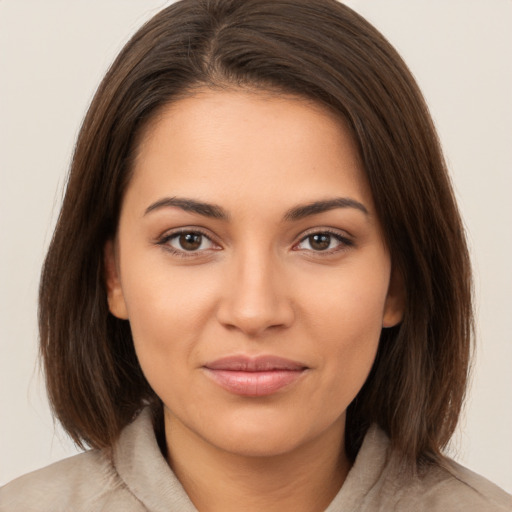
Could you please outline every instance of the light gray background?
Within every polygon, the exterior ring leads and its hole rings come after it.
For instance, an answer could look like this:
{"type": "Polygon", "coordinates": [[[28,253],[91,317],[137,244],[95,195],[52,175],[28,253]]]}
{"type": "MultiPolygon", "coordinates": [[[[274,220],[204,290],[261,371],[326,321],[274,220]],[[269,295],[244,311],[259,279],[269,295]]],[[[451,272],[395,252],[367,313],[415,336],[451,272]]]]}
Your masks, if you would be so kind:
{"type": "MultiPolygon", "coordinates": [[[[36,295],[41,264],[59,208],[69,160],[81,120],[94,91],[111,60],[141,23],[168,3],[161,0],[0,0],[0,435],[0,485],[21,474],[76,452],[71,444],[51,420],[37,363],[36,295]]],[[[456,459],[512,492],[512,199],[512,66],[512,0],[347,0],[348,4],[375,24],[401,52],[421,85],[440,133],[469,235],[476,276],[478,327],[478,352],[466,414],[454,439],[451,452],[456,459]]]]}

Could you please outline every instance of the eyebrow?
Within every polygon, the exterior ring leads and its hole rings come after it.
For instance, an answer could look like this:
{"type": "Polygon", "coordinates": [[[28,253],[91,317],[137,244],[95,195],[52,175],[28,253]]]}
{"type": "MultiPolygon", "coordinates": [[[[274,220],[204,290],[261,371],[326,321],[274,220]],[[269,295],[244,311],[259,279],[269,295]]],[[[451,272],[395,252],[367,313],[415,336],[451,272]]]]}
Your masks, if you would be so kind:
{"type": "Polygon", "coordinates": [[[144,215],[156,210],[167,207],[178,207],[185,211],[195,213],[207,217],[224,220],[229,220],[229,214],[220,206],[199,201],[191,199],[174,197],[167,197],[159,200],[149,206],[145,211],[144,215]]]}
{"type": "MultiPolygon", "coordinates": [[[[294,207],[288,210],[282,218],[286,221],[296,221],[314,215],[338,208],[353,208],[358,210],[367,215],[369,214],[367,208],[361,203],[355,199],[343,197],[325,200],[315,201],[307,204],[294,207]]],[[[174,197],[168,197],[159,200],[149,206],[145,211],[144,215],[159,209],[169,207],[177,207],[185,211],[195,213],[206,217],[228,221],[231,217],[221,206],[191,199],[174,197]]]]}
{"type": "Polygon", "coordinates": [[[289,210],[285,214],[284,219],[288,221],[294,221],[302,219],[306,217],[314,215],[338,208],[353,208],[358,210],[366,215],[370,215],[367,209],[362,203],[354,199],[345,197],[341,197],[319,201],[315,201],[305,205],[300,205],[289,210]]]}

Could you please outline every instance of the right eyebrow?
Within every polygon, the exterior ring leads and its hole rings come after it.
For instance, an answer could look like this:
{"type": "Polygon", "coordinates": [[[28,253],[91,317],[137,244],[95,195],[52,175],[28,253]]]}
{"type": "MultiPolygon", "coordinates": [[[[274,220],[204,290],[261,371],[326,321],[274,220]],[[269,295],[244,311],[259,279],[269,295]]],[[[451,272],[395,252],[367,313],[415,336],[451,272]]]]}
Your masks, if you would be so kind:
{"type": "Polygon", "coordinates": [[[207,217],[224,220],[229,220],[229,214],[221,207],[217,205],[191,199],[175,197],[165,197],[153,203],[145,210],[144,215],[146,215],[153,211],[167,207],[175,207],[180,208],[185,211],[195,213],[207,217]]]}

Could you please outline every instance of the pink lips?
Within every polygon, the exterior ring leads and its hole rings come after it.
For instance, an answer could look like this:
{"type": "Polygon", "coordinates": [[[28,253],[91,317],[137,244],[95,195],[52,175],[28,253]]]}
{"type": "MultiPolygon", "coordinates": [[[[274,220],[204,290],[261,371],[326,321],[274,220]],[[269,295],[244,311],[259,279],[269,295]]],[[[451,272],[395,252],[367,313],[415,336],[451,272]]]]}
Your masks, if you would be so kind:
{"type": "Polygon", "coordinates": [[[203,366],[208,376],[223,388],[232,393],[245,396],[267,396],[291,384],[301,377],[308,368],[304,365],[293,361],[274,356],[261,356],[254,358],[243,356],[231,356],[208,363],[203,366]]]}

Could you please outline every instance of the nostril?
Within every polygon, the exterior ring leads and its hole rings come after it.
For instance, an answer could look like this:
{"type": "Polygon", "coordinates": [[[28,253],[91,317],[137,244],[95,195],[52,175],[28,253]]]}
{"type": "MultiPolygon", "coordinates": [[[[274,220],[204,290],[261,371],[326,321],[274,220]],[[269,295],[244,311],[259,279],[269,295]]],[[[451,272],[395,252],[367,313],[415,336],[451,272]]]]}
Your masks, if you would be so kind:
{"type": "Polygon", "coordinates": [[[278,305],[273,303],[270,307],[255,309],[242,308],[233,302],[220,306],[217,316],[218,320],[225,328],[232,330],[238,330],[249,336],[257,336],[268,330],[273,330],[287,328],[293,321],[294,316],[291,307],[285,304],[278,305]]]}

